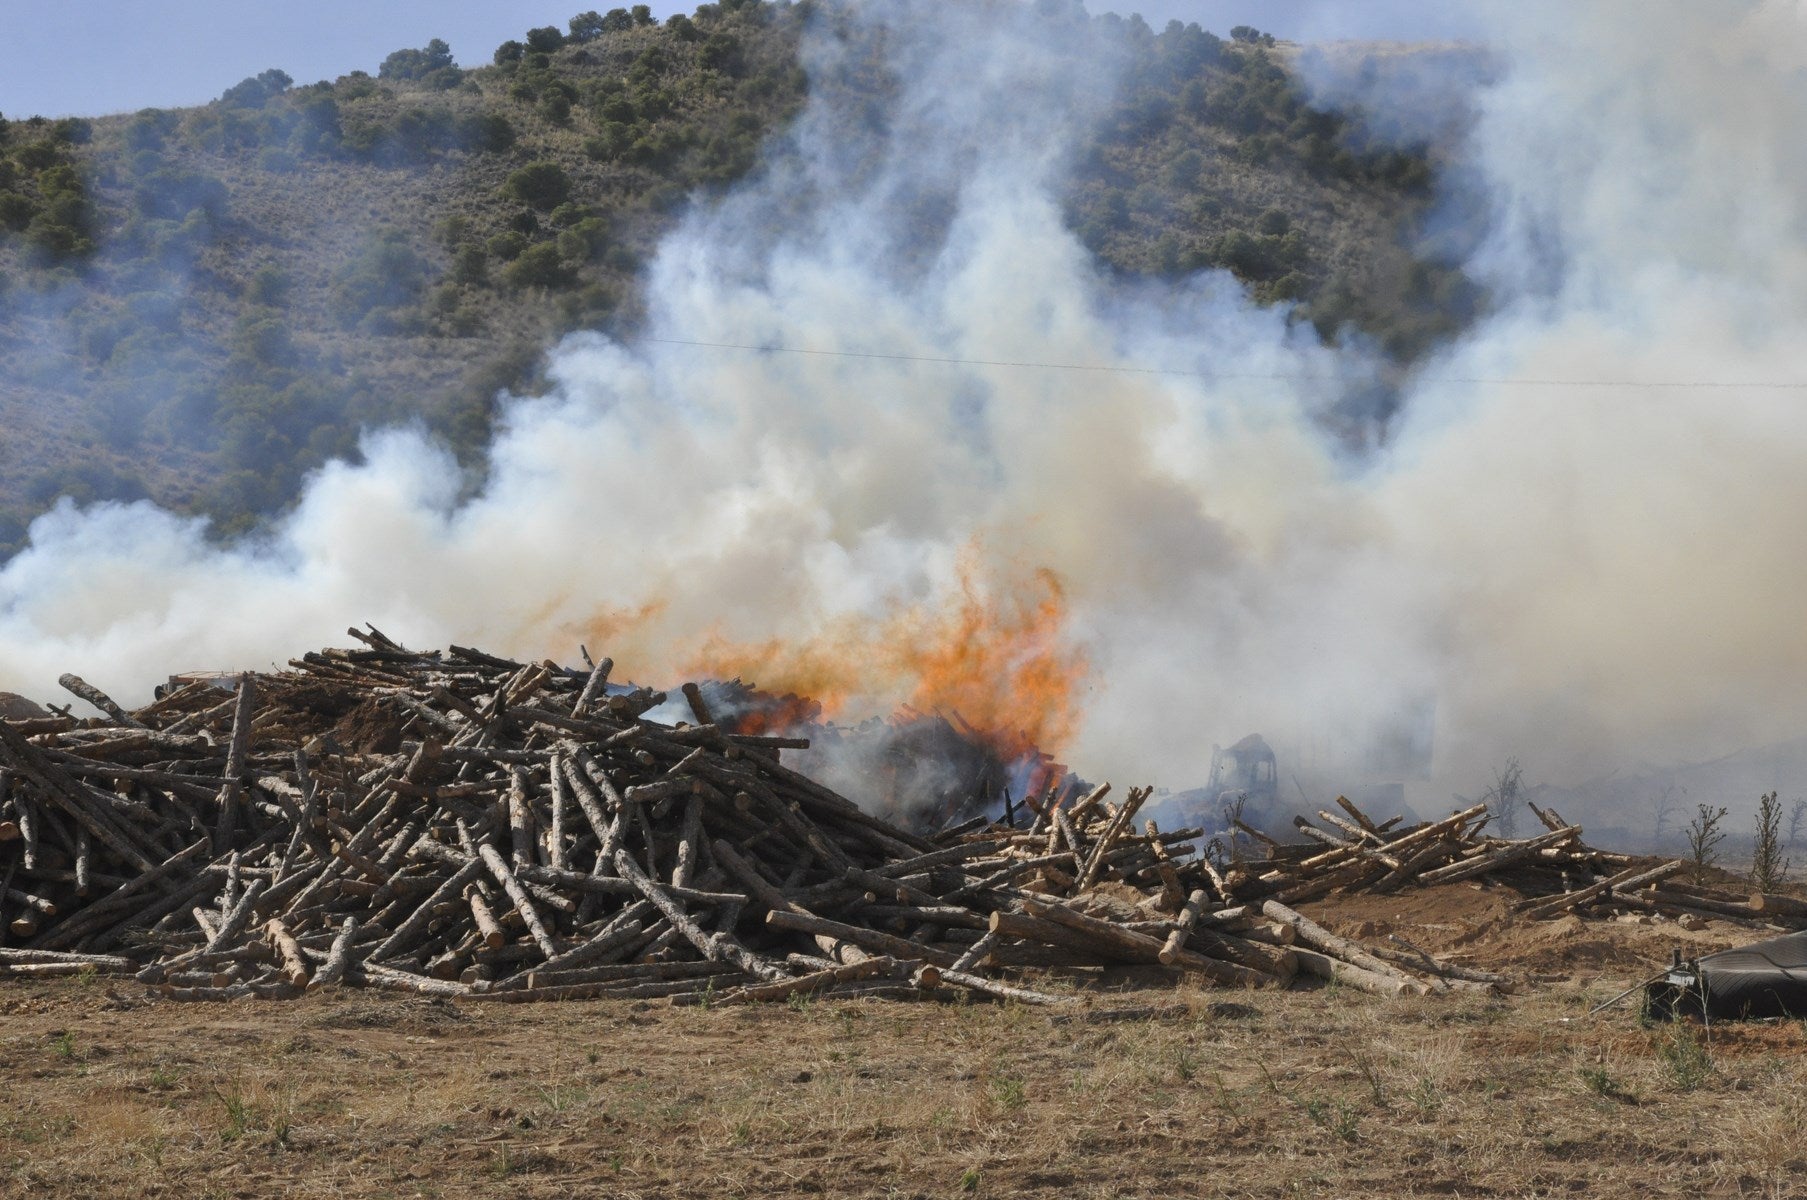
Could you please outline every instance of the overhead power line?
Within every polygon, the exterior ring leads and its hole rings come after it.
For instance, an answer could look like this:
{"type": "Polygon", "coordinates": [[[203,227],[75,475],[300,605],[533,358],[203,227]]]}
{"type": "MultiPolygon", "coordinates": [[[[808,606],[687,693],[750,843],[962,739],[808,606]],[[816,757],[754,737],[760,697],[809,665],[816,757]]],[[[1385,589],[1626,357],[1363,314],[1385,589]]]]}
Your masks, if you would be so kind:
{"type": "MultiPolygon", "coordinates": [[[[1229,380],[1252,380],[1309,383],[1360,382],[1337,376],[1296,373],[1279,373],[1207,371],[1120,365],[967,358],[913,354],[816,349],[779,345],[718,342],[675,338],[647,337],[638,340],[656,344],[772,354],[965,366],[1229,380]]],[[[1446,384],[1557,388],[1773,390],[1807,390],[1807,381],[1783,381],[1572,379],[1523,377],[1415,376],[1413,384],[1446,384]]]]}

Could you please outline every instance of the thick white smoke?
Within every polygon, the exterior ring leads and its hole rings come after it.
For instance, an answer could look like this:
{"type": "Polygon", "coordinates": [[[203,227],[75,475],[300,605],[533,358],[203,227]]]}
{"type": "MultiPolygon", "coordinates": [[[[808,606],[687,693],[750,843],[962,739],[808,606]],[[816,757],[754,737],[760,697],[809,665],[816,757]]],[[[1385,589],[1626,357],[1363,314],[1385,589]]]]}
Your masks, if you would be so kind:
{"type": "MultiPolygon", "coordinates": [[[[1694,758],[1799,732],[1807,707],[1807,647],[1793,610],[1807,580],[1807,392],[1769,388],[1598,387],[1597,381],[1807,381],[1807,152],[1799,140],[1807,30],[1794,3],[1597,2],[1502,6],[1495,21],[1502,79],[1481,94],[1468,162],[1493,206],[1493,235],[1472,267],[1494,290],[1499,312],[1425,370],[1386,450],[1352,461],[1333,448],[1313,418],[1371,369],[1358,353],[1328,351],[1215,276],[1123,294],[1101,286],[1055,200],[1064,163],[1111,92],[1096,43],[1004,5],[870,4],[903,84],[886,130],[861,132],[820,103],[756,183],[684,221],[651,268],[649,336],[630,347],[580,335],[555,355],[551,397],[514,404],[496,441],[487,488],[462,505],[456,467],[414,433],[373,434],[364,466],[329,466],[265,544],[220,552],[194,526],[144,506],[55,510],[33,526],[31,547],[0,572],[0,684],[44,696],[65,669],[135,700],[169,669],[268,665],[366,619],[410,644],[470,643],[569,660],[579,639],[658,683],[708,641],[795,641],[960,598],[963,575],[1000,598],[1051,569],[1071,604],[1067,637],[1089,657],[1083,725],[1065,757],[1090,775],[1185,786],[1202,781],[1212,745],[1260,728],[1279,743],[1366,738],[1431,699],[1440,774],[1468,788],[1508,753],[1535,776],[1575,776],[1635,758],[1694,758]],[[681,343],[787,347],[842,355],[739,351],[681,343]],[[1119,373],[975,363],[1113,365],[1119,373]]],[[[811,65],[831,77],[846,46],[825,33],[811,65]]]]}

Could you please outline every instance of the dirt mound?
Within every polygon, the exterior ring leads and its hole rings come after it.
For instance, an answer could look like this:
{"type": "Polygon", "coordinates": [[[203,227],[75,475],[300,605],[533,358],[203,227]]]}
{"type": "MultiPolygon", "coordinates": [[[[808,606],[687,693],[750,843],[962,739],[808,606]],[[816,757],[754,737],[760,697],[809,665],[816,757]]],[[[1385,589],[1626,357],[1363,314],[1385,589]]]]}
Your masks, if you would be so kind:
{"type": "Polygon", "coordinates": [[[1675,921],[1657,915],[1587,919],[1572,914],[1553,920],[1532,920],[1514,914],[1513,905],[1524,897],[1511,887],[1458,883],[1384,895],[1337,895],[1302,907],[1311,917],[1340,934],[1367,943],[1404,941],[1445,961],[1511,974],[1640,977],[1660,969],[1678,946],[1688,958],[1738,946],[1763,934],[1729,921],[1707,921],[1704,928],[1690,930],[1675,921]]]}

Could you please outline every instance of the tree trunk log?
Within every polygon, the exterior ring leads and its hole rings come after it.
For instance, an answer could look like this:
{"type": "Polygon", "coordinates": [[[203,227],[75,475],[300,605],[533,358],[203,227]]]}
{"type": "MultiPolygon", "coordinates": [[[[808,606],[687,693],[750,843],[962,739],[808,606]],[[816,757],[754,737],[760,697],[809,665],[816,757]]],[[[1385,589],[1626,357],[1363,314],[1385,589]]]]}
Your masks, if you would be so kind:
{"type": "MultiPolygon", "coordinates": [[[[1301,942],[1374,974],[1398,978],[1422,993],[1424,985],[1401,970],[1370,954],[1357,944],[1333,933],[1283,904],[1270,900],[1262,904],[1263,914],[1293,927],[1301,942]]],[[[1301,968],[1306,962],[1300,957],[1301,968]]],[[[1299,954],[1300,950],[1295,948],[1294,953],[1299,954]]]]}

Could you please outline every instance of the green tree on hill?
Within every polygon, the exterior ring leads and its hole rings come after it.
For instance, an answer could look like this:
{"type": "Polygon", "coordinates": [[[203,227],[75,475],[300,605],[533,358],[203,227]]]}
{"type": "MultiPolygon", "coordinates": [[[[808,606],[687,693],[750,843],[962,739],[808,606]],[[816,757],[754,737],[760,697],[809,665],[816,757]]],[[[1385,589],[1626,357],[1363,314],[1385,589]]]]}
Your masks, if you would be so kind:
{"type": "Polygon", "coordinates": [[[549,241],[527,247],[504,272],[507,283],[516,288],[544,287],[554,288],[563,286],[571,281],[573,274],[570,267],[563,262],[558,245],[549,241]]]}
{"type": "Polygon", "coordinates": [[[217,102],[223,107],[255,109],[263,108],[270,100],[288,90],[293,84],[292,78],[282,70],[271,68],[226,89],[217,102]]]}
{"type": "Polygon", "coordinates": [[[570,177],[558,163],[541,159],[510,173],[504,185],[504,194],[543,211],[551,210],[564,202],[570,194],[572,183],[570,177]]]}
{"type": "Polygon", "coordinates": [[[594,40],[602,34],[602,15],[592,10],[572,16],[568,23],[567,41],[576,44],[581,44],[594,40]]]}
{"type": "Polygon", "coordinates": [[[439,89],[456,87],[464,75],[456,66],[449,45],[439,38],[433,38],[421,49],[402,49],[389,54],[379,67],[378,78],[388,80],[417,81],[439,89]]]}

